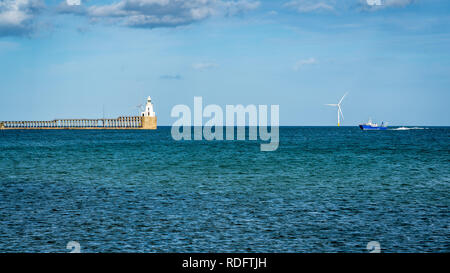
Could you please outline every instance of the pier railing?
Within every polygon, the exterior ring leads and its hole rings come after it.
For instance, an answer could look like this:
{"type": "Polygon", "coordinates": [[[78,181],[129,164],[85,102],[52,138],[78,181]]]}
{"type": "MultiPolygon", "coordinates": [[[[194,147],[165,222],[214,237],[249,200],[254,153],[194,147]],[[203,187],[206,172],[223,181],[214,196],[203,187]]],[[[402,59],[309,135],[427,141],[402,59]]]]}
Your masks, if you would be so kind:
{"type": "Polygon", "coordinates": [[[142,128],[142,117],[138,116],[131,116],[127,117],[120,117],[116,119],[57,119],[50,121],[4,121],[0,122],[0,129],[131,129],[135,128],[137,129],[142,128]]]}

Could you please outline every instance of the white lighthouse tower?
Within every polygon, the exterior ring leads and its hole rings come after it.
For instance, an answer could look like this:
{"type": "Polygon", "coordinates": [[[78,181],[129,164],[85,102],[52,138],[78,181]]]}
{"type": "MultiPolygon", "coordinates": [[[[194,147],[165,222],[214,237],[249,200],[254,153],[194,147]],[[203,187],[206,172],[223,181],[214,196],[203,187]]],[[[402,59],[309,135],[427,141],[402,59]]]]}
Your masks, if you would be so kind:
{"type": "Polygon", "coordinates": [[[144,111],[141,113],[142,129],[157,129],[157,118],[154,111],[153,105],[151,101],[151,97],[150,96],[147,98],[147,102],[144,111]]]}
{"type": "Polygon", "coordinates": [[[147,101],[144,112],[142,112],[142,116],[147,117],[155,117],[155,111],[154,113],[153,105],[151,101],[151,97],[149,96],[147,100],[147,101]]]}

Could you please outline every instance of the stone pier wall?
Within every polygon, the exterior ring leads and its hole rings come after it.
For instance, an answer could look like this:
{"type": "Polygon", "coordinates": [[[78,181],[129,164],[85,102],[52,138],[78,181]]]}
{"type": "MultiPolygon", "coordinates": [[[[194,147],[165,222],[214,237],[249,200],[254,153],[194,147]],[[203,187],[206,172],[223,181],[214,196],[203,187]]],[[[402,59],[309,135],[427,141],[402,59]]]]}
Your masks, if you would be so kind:
{"type": "Polygon", "coordinates": [[[142,117],[142,129],[157,129],[157,120],[156,116],[154,117],[144,117],[146,116],[142,117]]]}
{"type": "Polygon", "coordinates": [[[120,117],[116,119],[58,119],[51,121],[4,121],[0,122],[0,129],[156,129],[156,117],[151,117],[131,116],[129,117],[120,117]]]}

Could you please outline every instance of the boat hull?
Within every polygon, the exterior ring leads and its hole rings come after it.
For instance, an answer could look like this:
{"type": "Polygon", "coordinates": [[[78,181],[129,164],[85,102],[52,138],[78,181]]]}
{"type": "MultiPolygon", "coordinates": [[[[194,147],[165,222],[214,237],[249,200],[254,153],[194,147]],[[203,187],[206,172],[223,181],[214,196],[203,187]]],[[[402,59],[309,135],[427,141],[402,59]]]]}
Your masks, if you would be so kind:
{"type": "Polygon", "coordinates": [[[361,125],[359,125],[360,129],[363,130],[386,130],[387,128],[388,127],[377,126],[361,125]]]}

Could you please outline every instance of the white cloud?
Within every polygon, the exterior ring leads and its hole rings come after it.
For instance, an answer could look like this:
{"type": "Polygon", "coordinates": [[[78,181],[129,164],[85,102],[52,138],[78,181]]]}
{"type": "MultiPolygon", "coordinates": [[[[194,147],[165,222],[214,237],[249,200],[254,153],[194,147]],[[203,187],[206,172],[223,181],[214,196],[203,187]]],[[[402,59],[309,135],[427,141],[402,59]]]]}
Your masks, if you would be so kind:
{"type": "Polygon", "coordinates": [[[81,5],[81,0],[66,0],[67,5],[72,6],[77,6],[81,5]]]}
{"type": "Polygon", "coordinates": [[[376,5],[382,5],[382,1],[380,0],[366,0],[367,4],[371,6],[376,5]]]}
{"type": "Polygon", "coordinates": [[[314,0],[294,0],[289,2],[288,2],[283,5],[284,7],[291,8],[295,10],[300,13],[314,12],[327,11],[333,11],[334,9],[335,1],[327,0],[318,1],[314,0]]]}
{"type": "Polygon", "coordinates": [[[392,7],[392,8],[397,7],[404,7],[413,3],[415,1],[413,0],[360,0],[360,3],[363,7],[363,9],[368,10],[378,10],[380,9],[392,7]]]}
{"type": "Polygon", "coordinates": [[[283,5],[283,7],[292,9],[300,13],[323,12],[331,12],[338,11],[344,9],[351,9],[357,7],[361,8],[363,10],[377,10],[386,8],[403,7],[413,3],[416,0],[350,0],[346,1],[332,0],[291,0],[283,5]]]}
{"type": "Polygon", "coordinates": [[[125,26],[149,28],[178,26],[188,24],[205,19],[212,16],[230,16],[257,8],[260,4],[258,1],[248,0],[224,1],[226,0],[192,0],[188,1],[180,0],[122,0],[111,4],[101,5],[94,5],[82,10],[82,13],[78,10],[65,9],[60,12],[67,13],[73,13],[85,15],[96,21],[103,19],[107,19],[111,22],[118,23],[125,26]]]}
{"type": "Polygon", "coordinates": [[[169,80],[180,80],[182,79],[181,75],[177,74],[174,75],[170,74],[164,74],[166,75],[162,75],[161,74],[160,79],[169,80]]]}
{"type": "Polygon", "coordinates": [[[414,1],[412,0],[385,0],[381,2],[386,6],[405,6],[410,4],[414,1]]]}
{"type": "Polygon", "coordinates": [[[303,67],[309,65],[317,64],[317,60],[315,58],[311,57],[312,58],[304,59],[300,60],[295,63],[293,67],[294,70],[297,71],[301,69],[303,67]]]}
{"type": "Polygon", "coordinates": [[[209,62],[201,62],[199,63],[195,63],[191,66],[195,69],[198,70],[204,70],[214,68],[219,66],[215,63],[209,62]]]}
{"type": "Polygon", "coordinates": [[[0,3],[0,36],[11,35],[21,35],[30,32],[32,29],[33,20],[36,14],[41,10],[43,6],[43,2],[39,0],[2,0],[0,3]]]}

